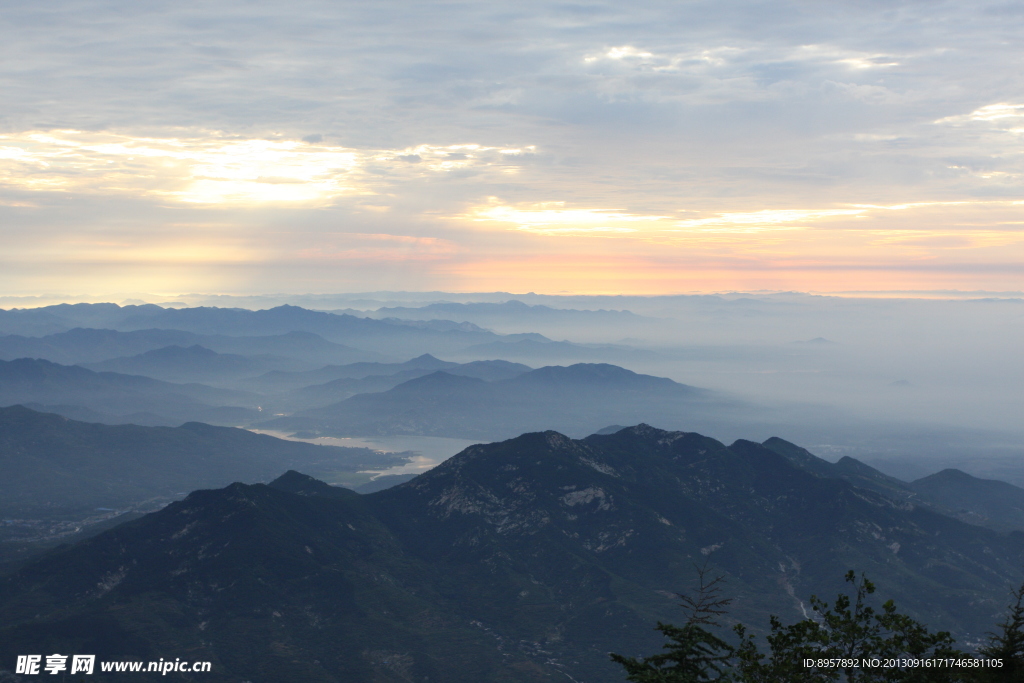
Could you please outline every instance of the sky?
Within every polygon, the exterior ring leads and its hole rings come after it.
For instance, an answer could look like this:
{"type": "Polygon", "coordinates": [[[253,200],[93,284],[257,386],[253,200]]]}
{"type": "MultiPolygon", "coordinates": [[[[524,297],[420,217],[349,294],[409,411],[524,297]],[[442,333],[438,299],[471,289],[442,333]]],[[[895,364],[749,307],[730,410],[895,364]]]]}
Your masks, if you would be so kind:
{"type": "Polygon", "coordinates": [[[324,292],[390,290],[493,291],[588,294],[659,294],[723,291],[1024,291],[1024,4],[1007,2],[700,2],[331,2],[8,0],[0,21],[0,295],[124,292],[324,292]]]}

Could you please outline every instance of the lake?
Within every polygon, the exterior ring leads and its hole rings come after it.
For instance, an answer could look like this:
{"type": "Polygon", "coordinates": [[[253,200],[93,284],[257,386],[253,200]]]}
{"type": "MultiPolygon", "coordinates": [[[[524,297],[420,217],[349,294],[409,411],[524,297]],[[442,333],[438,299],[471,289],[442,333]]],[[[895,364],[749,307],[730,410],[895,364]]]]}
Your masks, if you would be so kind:
{"type": "Polygon", "coordinates": [[[283,439],[316,444],[356,448],[368,448],[373,450],[391,453],[411,453],[411,459],[409,463],[379,470],[366,470],[362,474],[369,474],[371,480],[383,475],[414,473],[419,474],[432,468],[468,447],[481,441],[452,438],[423,436],[339,437],[319,437],[311,439],[302,439],[293,437],[284,432],[252,429],[256,433],[265,434],[283,439]]]}

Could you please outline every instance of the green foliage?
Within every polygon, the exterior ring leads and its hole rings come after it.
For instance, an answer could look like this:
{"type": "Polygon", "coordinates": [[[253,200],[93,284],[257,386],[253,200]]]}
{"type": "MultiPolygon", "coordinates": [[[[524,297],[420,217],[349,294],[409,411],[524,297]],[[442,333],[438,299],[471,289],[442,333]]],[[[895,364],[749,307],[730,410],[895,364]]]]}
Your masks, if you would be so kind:
{"type": "Polygon", "coordinates": [[[933,633],[914,619],[898,612],[892,600],[885,601],[879,612],[868,604],[868,599],[875,591],[875,585],[863,576],[858,581],[854,571],[849,571],[845,580],[855,586],[854,597],[840,594],[832,605],[815,597],[810,598],[815,616],[785,627],[775,616],[771,617],[771,634],[767,638],[771,654],[766,657],[759,652],[752,638],[741,625],[736,630],[741,640],[737,653],[737,668],[743,681],[753,683],[782,680],[813,683],[843,680],[855,683],[874,681],[928,682],[933,683],[957,680],[954,669],[920,668],[866,667],[852,665],[866,660],[956,658],[965,656],[954,647],[954,641],[948,632],[933,633]],[[805,660],[837,660],[846,666],[805,666],[805,660]]]}
{"type": "Polygon", "coordinates": [[[979,653],[984,657],[992,659],[1000,659],[1003,664],[1002,668],[977,670],[969,681],[980,683],[1024,683],[1024,584],[1012,592],[1013,602],[1009,607],[1009,613],[999,625],[999,630],[988,634],[989,638],[987,644],[979,649],[979,653]]]}
{"type": "MultiPolygon", "coordinates": [[[[972,679],[977,670],[935,667],[861,666],[865,661],[951,659],[969,657],[955,648],[955,642],[948,632],[932,632],[911,617],[898,612],[892,599],[882,604],[880,610],[868,604],[876,586],[866,578],[849,571],[845,580],[854,586],[853,596],[841,594],[830,604],[816,597],[810,598],[814,616],[787,626],[772,615],[771,632],[767,637],[768,653],[761,653],[754,638],[742,624],[734,627],[740,643],[735,648],[701,626],[714,624],[700,608],[711,603],[721,615],[726,599],[703,600],[708,585],[717,592],[719,578],[706,585],[701,569],[701,589],[696,600],[684,599],[684,605],[692,606],[690,618],[682,628],[660,623],[657,628],[670,640],[664,653],[641,659],[610,655],[626,669],[627,679],[636,683],[684,683],[707,681],[746,683],[826,683],[840,680],[849,683],[938,683],[969,680],[988,681],[1017,681],[1021,678],[1006,678],[1008,671],[985,670],[997,677],[972,679]]],[[[1024,659],[1024,591],[1014,592],[1016,601],[999,634],[994,635],[984,656],[1024,659]]]]}
{"type": "Polygon", "coordinates": [[[656,629],[671,641],[664,646],[666,652],[641,659],[626,657],[611,653],[611,659],[624,667],[627,673],[627,679],[636,683],[694,683],[729,680],[724,672],[734,654],[733,647],[707,630],[703,626],[718,626],[716,618],[724,613],[731,600],[721,597],[721,576],[707,582],[706,577],[707,561],[704,566],[697,568],[699,586],[695,596],[681,594],[682,606],[689,611],[689,618],[682,628],[659,622],[656,629]]]}
{"type": "Polygon", "coordinates": [[[682,628],[658,622],[657,629],[671,641],[665,645],[666,652],[641,659],[625,657],[611,653],[612,660],[622,665],[626,670],[628,680],[637,683],[692,683],[728,680],[723,673],[733,655],[733,647],[697,624],[688,623],[682,628]]]}

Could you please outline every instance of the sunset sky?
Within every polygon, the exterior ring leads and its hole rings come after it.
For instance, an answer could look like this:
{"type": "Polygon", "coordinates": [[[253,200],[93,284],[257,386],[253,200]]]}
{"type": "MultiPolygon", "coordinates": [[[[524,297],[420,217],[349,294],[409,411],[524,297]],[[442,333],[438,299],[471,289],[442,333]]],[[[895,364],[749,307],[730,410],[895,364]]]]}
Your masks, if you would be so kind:
{"type": "Polygon", "coordinates": [[[1006,2],[517,2],[150,2],[59,0],[45,3],[11,0],[0,16],[0,295],[126,292],[316,292],[418,290],[660,294],[705,291],[793,290],[823,292],[911,290],[1020,291],[1024,280],[1024,4],[1006,2]]]}

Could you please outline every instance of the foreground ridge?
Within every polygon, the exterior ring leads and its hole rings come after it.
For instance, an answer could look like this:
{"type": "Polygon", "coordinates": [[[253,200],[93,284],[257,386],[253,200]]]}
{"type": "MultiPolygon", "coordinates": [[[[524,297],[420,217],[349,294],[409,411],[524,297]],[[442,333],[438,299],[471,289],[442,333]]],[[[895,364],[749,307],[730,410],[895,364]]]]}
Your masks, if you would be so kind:
{"type": "Polygon", "coordinates": [[[695,433],[667,432],[643,424],[577,441],[553,431],[530,433],[504,442],[472,446],[411,482],[365,496],[339,489],[292,470],[268,485],[234,484],[224,489],[199,491],[165,509],[38,560],[0,583],[0,656],[6,658],[40,646],[126,659],[188,656],[214,662],[208,680],[319,680],[542,681],[567,673],[577,680],[612,681],[622,678],[606,652],[651,652],[661,645],[650,624],[678,617],[676,594],[686,588],[694,563],[707,561],[724,576],[733,601],[730,618],[766,628],[768,612],[799,620],[811,594],[832,594],[851,565],[874,577],[882,594],[899,592],[901,607],[930,626],[965,636],[982,632],[1022,574],[1024,535],[992,532],[838,479],[812,474],[765,445],[740,440],[729,446],[695,433]]]}

